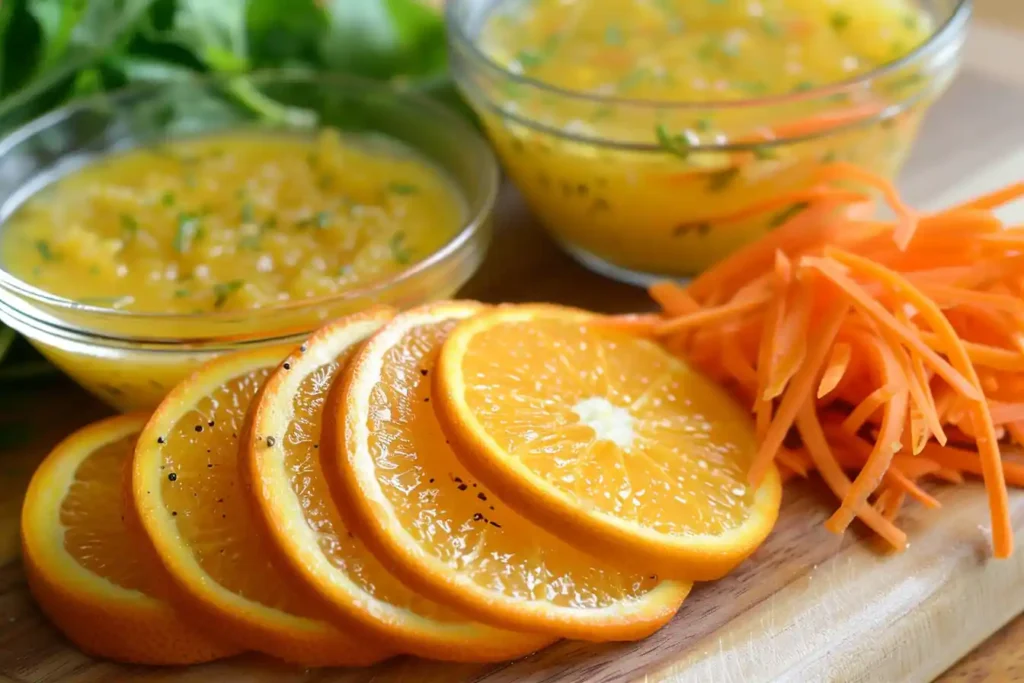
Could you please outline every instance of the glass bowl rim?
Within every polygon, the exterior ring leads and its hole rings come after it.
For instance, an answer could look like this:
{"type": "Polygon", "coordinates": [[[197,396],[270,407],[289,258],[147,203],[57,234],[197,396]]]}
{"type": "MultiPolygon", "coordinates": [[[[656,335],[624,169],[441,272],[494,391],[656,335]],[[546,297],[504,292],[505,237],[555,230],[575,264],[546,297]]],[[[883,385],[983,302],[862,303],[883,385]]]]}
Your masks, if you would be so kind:
{"type": "MultiPolygon", "coordinates": [[[[432,270],[457,256],[464,247],[472,245],[474,236],[486,228],[488,219],[493,213],[500,185],[497,160],[482,136],[465,120],[447,107],[415,91],[414,86],[402,86],[346,74],[313,72],[303,69],[266,69],[240,74],[200,74],[175,78],[167,81],[138,83],[97,95],[85,97],[46,113],[26,123],[0,139],[0,159],[32,137],[62,124],[73,115],[115,101],[166,88],[182,86],[204,88],[242,78],[261,84],[306,82],[320,86],[336,85],[385,96],[397,103],[407,104],[418,113],[426,114],[423,124],[457,133],[466,146],[484,165],[477,171],[483,179],[481,192],[470,198],[460,185],[456,188],[467,201],[469,212],[455,235],[434,252],[392,276],[341,292],[258,308],[197,313],[165,313],[139,312],[84,304],[46,291],[27,283],[0,266],[0,295],[7,291],[29,302],[43,304],[94,316],[98,328],[104,319],[143,321],[166,323],[203,321],[220,322],[235,320],[242,316],[252,319],[374,297],[432,270]]],[[[74,332],[95,335],[95,327],[85,328],[75,325],[74,332]]],[[[275,336],[280,330],[269,329],[266,336],[275,336]]]]}
{"type": "MultiPolygon", "coordinates": [[[[450,39],[461,47],[468,49],[470,56],[490,70],[520,85],[530,87],[549,95],[599,105],[613,105],[639,107],[663,110],[713,110],[752,108],[812,100],[837,94],[890,73],[915,62],[963,31],[971,14],[973,0],[957,0],[949,15],[923,42],[900,58],[886,62],[858,76],[796,92],[732,100],[680,101],[638,98],[628,98],[578,91],[554,85],[545,81],[511,71],[494,60],[479,47],[478,41],[473,39],[457,16],[458,9],[472,0],[448,0],[445,7],[445,21],[450,39]]],[[[703,145],[694,145],[692,149],[700,149],[703,145]]],[[[708,148],[719,149],[714,145],[707,145],[708,148]]],[[[509,0],[496,0],[499,4],[509,0]]]]}

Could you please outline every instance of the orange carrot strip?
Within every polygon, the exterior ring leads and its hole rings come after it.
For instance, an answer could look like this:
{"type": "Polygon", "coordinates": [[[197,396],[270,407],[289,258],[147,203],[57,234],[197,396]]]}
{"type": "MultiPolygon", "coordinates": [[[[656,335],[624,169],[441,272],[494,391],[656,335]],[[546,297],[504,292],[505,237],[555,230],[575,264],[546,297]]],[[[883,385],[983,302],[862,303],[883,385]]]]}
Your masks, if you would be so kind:
{"type": "Polygon", "coordinates": [[[941,503],[936,499],[921,488],[898,468],[893,467],[887,470],[885,474],[885,479],[891,482],[902,491],[920,502],[927,507],[933,509],[941,508],[941,503]]]}
{"type": "Polygon", "coordinates": [[[774,343],[775,354],[769,359],[767,384],[764,389],[763,398],[768,401],[781,395],[786,385],[797,371],[804,358],[813,298],[813,291],[808,287],[799,285],[789,289],[793,300],[787,299],[783,304],[784,315],[778,326],[774,343]]]}
{"type": "MultiPolygon", "coordinates": [[[[977,366],[1012,372],[1024,372],[1024,353],[1016,351],[973,342],[961,341],[970,361],[977,366]]],[[[933,349],[941,346],[939,336],[931,332],[921,331],[920,338],[933,349]]]]}
{"type": "Polygon", "coordinates": [[[900,338],[901,342],[921,355],[927,364],[962,395],[973,400],[981,400],[982,392],[922,341],[919,334],[898,322],[882,305],[873,299],[855,282],[837,269],[829,259],[803,257],[802,264],[815,269],[847,294],[852,303],[900,338]]]}
{"type": "Polygon", "coordinates": [[[818,113],[804,118],[772,125],[767,134],[761,137],[760,140],[772,140],[806,136],[821,132],[824,130],[861,121],[866,121],[878,115],[881,107],[875,103],[868,103],[856,106],[818,113]]]}
{"type": "Polygon", "coordinates": [[[767,291],[745,301],[733,302],[712,308],[706,308],[699,311],[679,316],[661,323],[655,330],[655,336],[663,337],[700,326],[708,326],[720,323],[761,307],[771,298],[771,293],[767,291]]]}
{"type": "Polygon", "coordinates": [[[909,392],[906,381],[892,348],[877,336],[863,334],[866,348],[874,354],[879,368],[879,381],[897,388],[892,397],[883,407],[882,423],[872,451],[843,500],[842,505],[826,522],[826,528],[838,534],[848,527],[859,508],[879,485],[896,451],[900,446],[900,434],[906,419],[909,400],[909,392]]]}
{"type": "Polygon", "coordinates": [[[821,167],[818,173],[819,177],[825,180],[853,180],[868,185],[881,192],[886,201],[900,219],[893,233],[893,239],[899,249],[906,249],[915,233],[919,219],[919,213],[904,203],[900,197],[894,185],[889,181],[852,164],[841,162],[837,162],[821,167]]]}
{"type": "MultiPolygon", "coordinates": [[[[804,402],[813,398],[812,392],[817,376],[825,361],[830,348],[849,309],[848,305],[835,305],[825,312],[821,321],[816,327],[816,334],[807,341],[807,348],[803,362],[786,389],[773,419],[749,470],[748,478],[754,486],[758,486],[793,423],[799,409],[804,402]]],[[[813,287],[815,283],[803,283],[803,287],[813,287]]]]}
{"type": "Polygon", "coordinates": [[[778,462],[790,470],[795,474],[805,478],[808,476],[808,467],[797,454],[790,450],[785,448],[781,448],[776,455],[778,462]]]}
{"type": "Polygon", "coordinates": [[[833,346],[825,371],[822,377],[817,390],[817,398],[821,398],[828,394],[836,387],[848,368],[850,362],[852,349],[848,343],[840,342],[833,346]]]}
{"type": "MultiPolygon", "coordinates": [[[[831,491],[841,500],[846,497],[852,485],[835,458],[823,431],[814,408],[813,401],[809,400],[799,407],[795,420],[798,430],[808,452],[814,463],[815,467],[831,491]]],[[[906,545],[906,535],[869,505],[862,503],[857,512],[859,518],[869,527],[897,549],[903,549],[906,545]]]]}
{"type": "Polygon", "coordinates": [[[988,408],[993,424],[1000,425],[1024,421],[1024,403],[1007,403],[995,401],[988,401],[988,408]]]}
{"type": "Polygon", "coordinates": [[[934,472],[934,476],[952,484],[960,484],[964,483],[964,478],[957,470],[941,467],[934,472]]]}
{"type": "Polygon", "coordinates": [[[843,430],[850,435],[855,435],[874,414],[893,398],[897,391],[895,386],[886,385],[877,388],[862,400],[849,414],[842,424],[843,430]]]}
{"type": "Polygon", "coordinates": [[[920,283],[916,285],[918,289],[944,307],[949,307],[967,304],[981,306],[993,311],[1024,313],[1024,301],[1016,297],[977,291],[964,288],[930,283],[920,283]]]}
{"type": "MultiPolygon", "coordinates": [[[[946,446],[939,446],[935,444],[928,444],[921,455],[939,463],[942,467],[978,476],[984,476],[984,463],[982,458],[977,452],[946,446]]],[[[1024,487],[1024,464],[1010,461],[1003,461],[1002,466],[1008,483],[1017,487],[1024,487]]]]}
{"type": "MultiPolygon", "coordinates": [[[[784,311],[785,292],[788,279],[784,280],[780,279],[776,286],[778,290],[776,297],[769,303],[765,316],[758,350],[757,365],[757,388],[753,408],[755,415],[756,432],[759,440],[762,439],[768,428],[771,419],[772,405],[771,399],[765,397],[771,364],[775,354],[775,345],[778,334],[778,330],[784,311]]],[[[784,255],[777,255],[777,273],[780,259],[789,264],[784,255]]]]}
{"type": "Polygon", "coordinates": [[[836,209],[842,203],[833,201],[822,201],[814,204],[777,229],[743,247],[693,280],[687,289],[688,294],[698,300],[704,301],[721,289],[735,289],[737,282],[746,282],[752,273],[766,272],[774,265],[777,251],[782,251],[791,258],[809,249],[821,246],[839,232],[840,227],[846,227],[846,223],[834,214],[836,209]]]}
{"type": "Polygon", "coordinates": [[[701,306],[693,299],[685,288],[672,281],[659,281],[649,287],[648,293],[663,310],[666,316],[675,317],[693,313],[701,310],[701,306]]]}
{"type": "Polygon", "coordinates": [[[1012,553],[1013,534],[1006,486],[995,428],[980,388],[977,375],[962,342],[949,322],[935,304],[898,273],[850,253],[837,250],[827,250],[830,256],[847,266],[886,282],[913,305],[932,329],[944,342],[944,349],[959,376],[968,380],[973,395],[963,394],[969,403],[973,430],[976,435],[976,444],[982,459],[985,486],[988,494],[992,525],[994,555],[1003,559],[1012,553]]]}
{"type": "Polygon", "coordinates": [[[1024,181],[1021,181],[980,196],[947,209],[948,212],[970,209],[991,210],[1016,200],[1024,195],[1024,181]]]}

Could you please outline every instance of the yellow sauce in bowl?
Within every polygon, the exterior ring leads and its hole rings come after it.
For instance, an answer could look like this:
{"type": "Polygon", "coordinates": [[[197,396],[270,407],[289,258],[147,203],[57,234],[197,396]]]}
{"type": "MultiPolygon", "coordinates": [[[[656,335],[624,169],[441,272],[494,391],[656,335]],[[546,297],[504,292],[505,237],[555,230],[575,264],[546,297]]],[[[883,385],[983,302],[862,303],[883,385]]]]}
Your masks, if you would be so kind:
{"type": "Polygon", "coordinates": [[[151,409],[200,363],[219,353],[239,347],[301,339],[328,319],[381,302],[403,307],[453,295],[482,257],[489,215],[472,218],[465,194],[447,172],[419,153],[390,137],[325,129],[313,134],[244,130],[177,139],[104,156],[50,182],[14,208],[0,227],[0,269],[44,295],[41,300],[15,295],[0,297],[4,321],[25,335],[51,361],[87,389],[120,410],[151,409]],[[72,304],[51,305],[44,297],[55,296],[72,304]]]}
{"type": "Polygon", "coordinates": [[[934,18],[910,0],[510,0],[496,4],[472,39],[479,55],[465,58],[459,80],[480,114],[506,169],[545,226],[566,249],[591,266],[632,281],[693,274],[784,221],[802,208],[797,204],[762,213],[749,211],[765,200],[806,188],[820,163],[836,160],[856,163],[885,176],[894,176],[906,156],[925,109],[950,79],[955,63],[901,64],[876,78],[867,77],[884,65],[908,56],[936,32],[934,18]]]}
{"type": "Polygon", "coordinates": [[[54,182],[19,206],[0,231],[0,265],[12,275],[46,292],[92,306],[144,313],[191,314],[262,308],[336,294],[396,275],[441,248],[459,231],[465,220],[464,202],[452,184],[434,165],[393,141],[381,138],[352,138],[327,129],[314,138],[296,134],[234,133],[179,140],[109,156],[54,182]]]}

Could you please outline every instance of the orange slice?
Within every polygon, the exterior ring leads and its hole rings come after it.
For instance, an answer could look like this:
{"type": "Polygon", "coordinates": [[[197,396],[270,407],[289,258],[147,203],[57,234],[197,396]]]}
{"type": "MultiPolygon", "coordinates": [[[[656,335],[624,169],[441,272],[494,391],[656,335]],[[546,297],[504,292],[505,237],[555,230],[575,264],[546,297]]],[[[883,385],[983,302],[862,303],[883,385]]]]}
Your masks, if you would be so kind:
{"type": "Polygon", "coordinates": [[[344,524],[330,496],[319,462],[322,416],[329,387],[360,343],[394,315],[391,309],[382,308],[336,321],[317,332],[270,376],[253,408],[250,429],[246,432],[245,459],[260,518],[266,526],[270,543],[297,578],[309,585],[342,618],[351,621],[403,651],[425,657],[458,661],[497,661],[518,657],[551,643],[552,637],[514,633],[470,622],[460,613],[422,598],[400,583],[344,524]],[[275,446],[267,447],[266,436],[277,436],[275,446]]]}
{"type": "Polygon", "coordinates": [[[482,306],[467,301],[435,304],[400,314],[373,336],[351,361],[337,390],[332,391],[325,411],[323,468],[344,516],[382,562],[410,586],[437,601],[451,604],[485,622],[588,640],[638,639],[651,633],[672,617],[690,589],[689,583],[662,581],[652,573],[629,573],[579,551],[516,514],[483,485],[472,479],[447,445],[432,408],[430,374],[444,338],[456,323],[482,311],[482,306]]]}
{"type": "Polygon", "coordinates": [[[143,415],[127,415],[102,420],[77,431],[56,447],[36,470],[24,500],[21,520],[24,566],[30,590],[43,611],[77,646],[91,655],[140,664],[184,664],[202,662],[238,653],[241,649],[221,643],[191,625],[166,602],[166,577],[158,561],[130,534],[124,523],[121,490],[124,465],[130,460],[137,436],[148,418],[143,415]]]}
{"type": "Polygon", "coordinates": [[[579,548],[626,560],[665,575],[703,581],[721,577],[753,552],[770,531],[778,515],[782,485],[774,469],[756,491],[748,487],[746,474],[757,447],[751,418],[724,390],[654,343],[594,325],[595,315],[554,305],[498,307],[460,325],[445,342],[436,378],[439,417],[463,464],[518,511],[579,548]]]}
{"type": "Polygon", "coordinates": [[[388,654],[382,646],[360,634],[343,632],[325,621],[319,607],[291,584],[270,562],[271,555],[258,530],[240,474],[239,446],[245,414],[253,397],[273,368],[295,347],[261,347],[212,360],[176,388],[163,401],[140,435],[132,468],[131,488],[134,505],[146,534],[173,580],[180,603],[246,647],[304,665],[358,665],[380,660],[388,654]]]}

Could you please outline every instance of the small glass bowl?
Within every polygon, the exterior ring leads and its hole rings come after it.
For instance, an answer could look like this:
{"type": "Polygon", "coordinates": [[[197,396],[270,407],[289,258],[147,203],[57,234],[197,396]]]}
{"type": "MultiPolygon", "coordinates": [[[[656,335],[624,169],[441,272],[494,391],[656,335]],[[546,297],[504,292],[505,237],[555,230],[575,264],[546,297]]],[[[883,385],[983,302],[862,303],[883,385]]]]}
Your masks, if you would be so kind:
{"type": "Polygon", "coordinates": [[[458,85],[476,110],[507,171],[542,224],[562,247],[585,265],[608,276],[638,284],[693,275],[788,219],[803,207],[799,201],[780,207],[777,199],[813,185],[816,169],[829,161],[847,161],[892,179],[906,159],[926,110],[947,87],[958,68],[971,6],[970,0],[922,0],[935,28],[929,39],[909,54],[855,79],[790,94],[738,101],[681,102],[628,99],[567,90],[510,71],[490,58],[477,42],[490,15],[511,0],[449,0],[446,12],[452,64],[458,85]],[[717,122],[715,130],[706,130],[708,120],[717,122]]]}
{"type": "Polygon", "coordinates": [[[75,103],[43,116],[0,141],[0,224],[45,178],[58,177],[110,152],[186,136],[228,131],[241,126],[283,130],[328,126],[347,132],[384,134],[413,147],[447,173],[462,194],[466,204],[465,224],[445,246],[393,277],[336,295],[253,310],[184,314],[145,314],[86,305],[41,291],[0,268],[0,320],[23,335],[47,358],[85,388],[120,411],[153,408],[171,388],[204,361],[226,351],[299,340],[326,321],[380,303],[406,307],[452,296],[479,267],[491,238],[491,220],[499,182],[497,163],[485,141],[470,125],[441,106],[411,93],[347,76],[267,71],[242,77],[210,77],[141,85],[75,103]]]}

